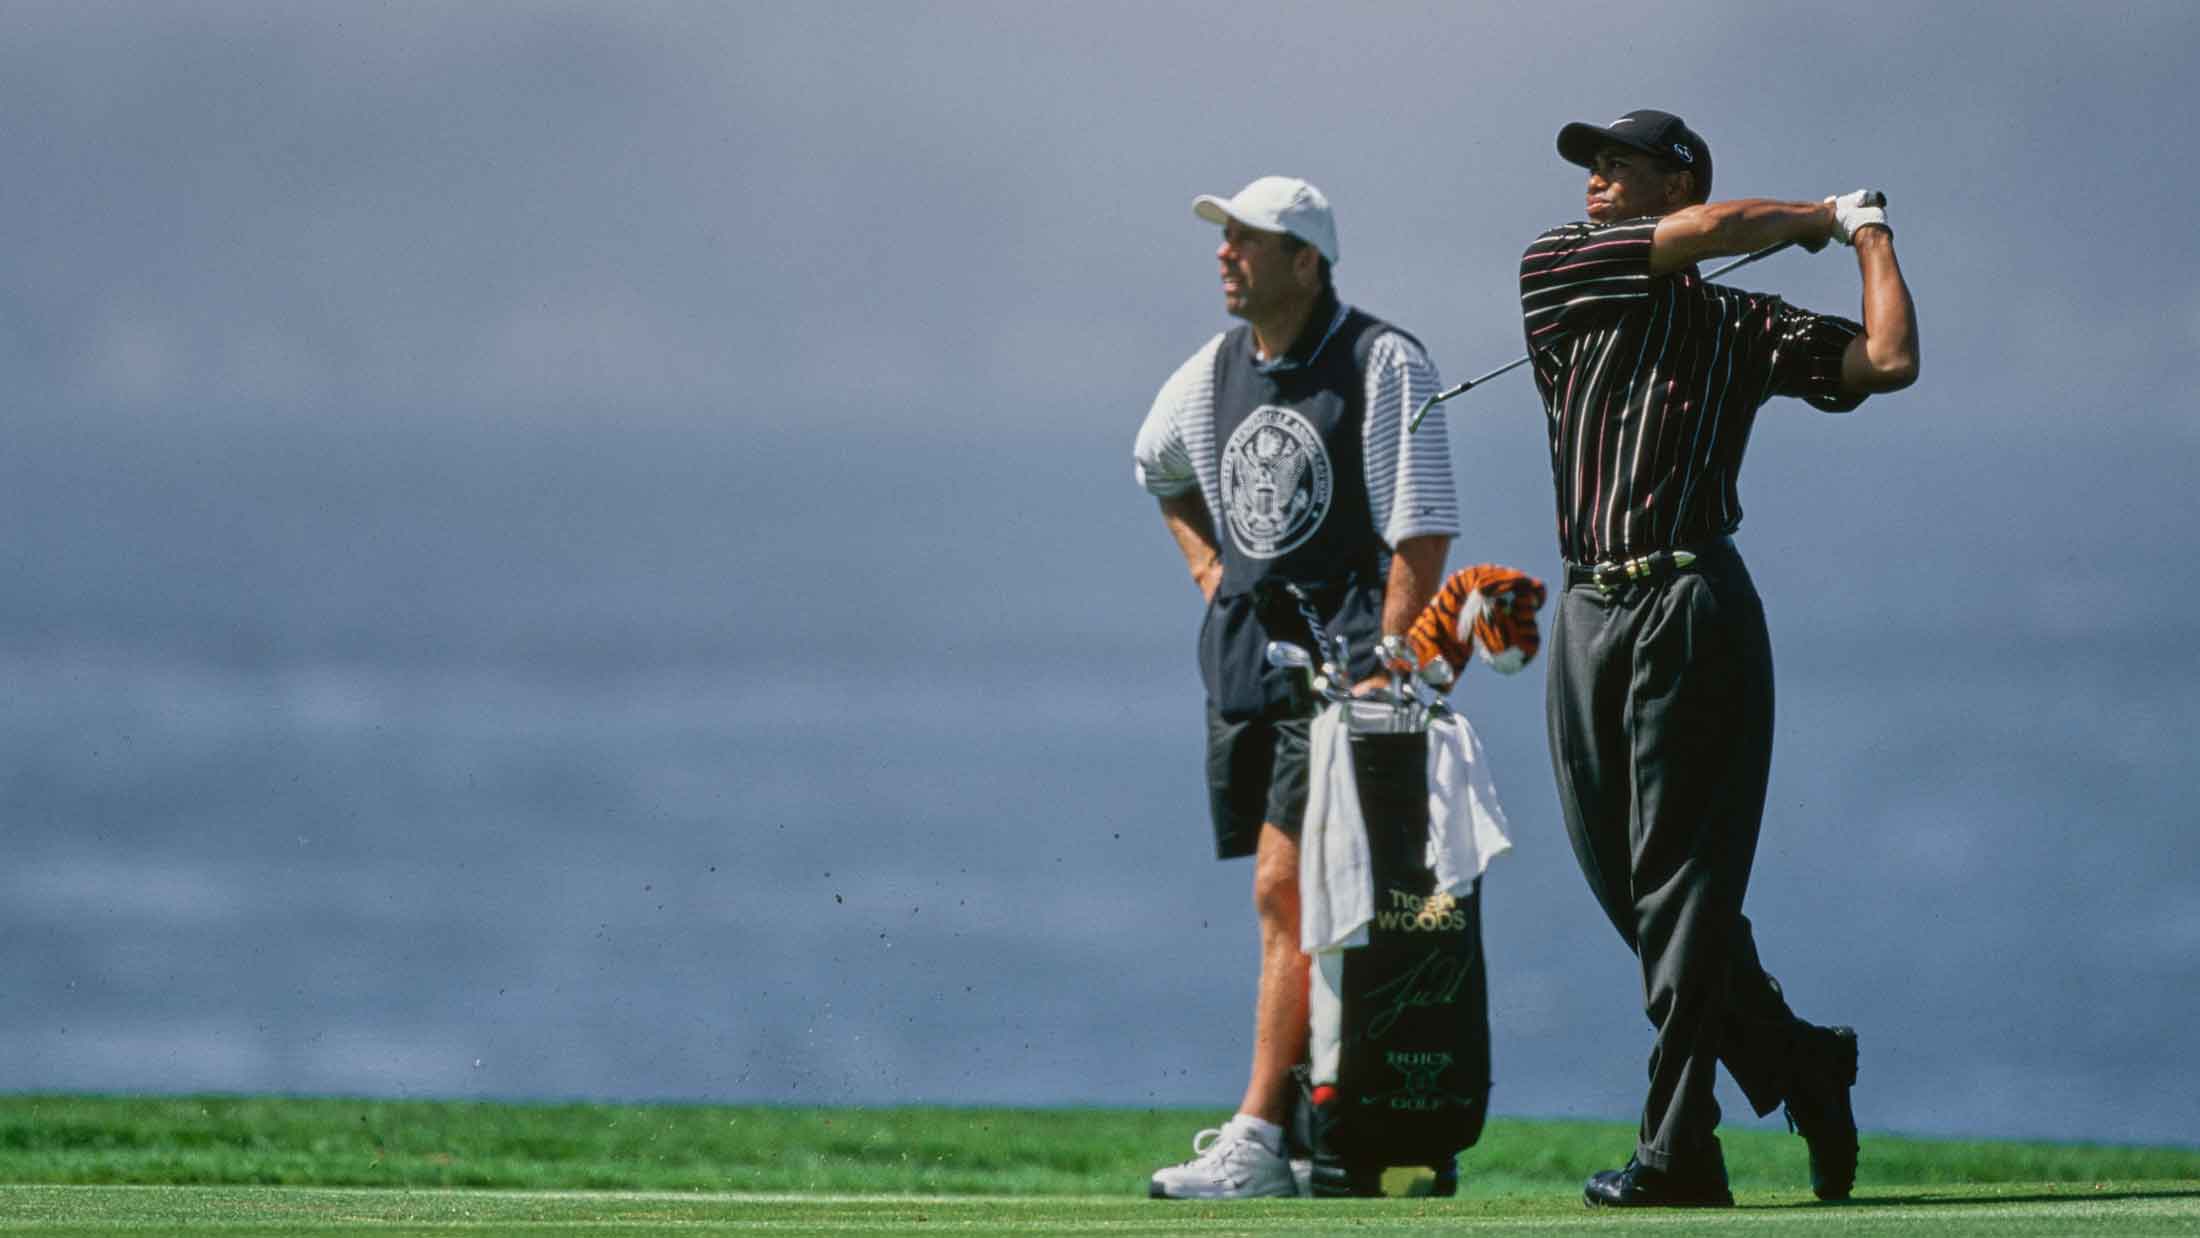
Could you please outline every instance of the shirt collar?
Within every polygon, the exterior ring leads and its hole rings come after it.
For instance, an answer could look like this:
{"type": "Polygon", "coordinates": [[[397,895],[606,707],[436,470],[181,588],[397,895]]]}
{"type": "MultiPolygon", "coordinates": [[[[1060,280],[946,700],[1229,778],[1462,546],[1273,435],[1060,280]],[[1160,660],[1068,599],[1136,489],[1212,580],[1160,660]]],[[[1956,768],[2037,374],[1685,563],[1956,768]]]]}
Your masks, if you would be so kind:
{"type": "Polygon", "coordinates": [[[1255,368],[1263,374],[1299,369],[1313,364],[1327,344],[1344,322],[1349,307],[1340,302],[1332,290],[1325,290],[1315,304],[1298,338],[1285,354],[1272,360],[1255,362],[1255,368]]]}

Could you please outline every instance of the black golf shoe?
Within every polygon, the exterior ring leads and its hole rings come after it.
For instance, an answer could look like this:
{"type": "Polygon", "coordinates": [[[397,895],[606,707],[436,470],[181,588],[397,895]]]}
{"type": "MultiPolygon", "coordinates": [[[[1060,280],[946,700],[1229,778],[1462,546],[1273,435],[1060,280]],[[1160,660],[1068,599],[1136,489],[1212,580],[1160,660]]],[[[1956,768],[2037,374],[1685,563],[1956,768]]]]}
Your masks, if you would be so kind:
{"type": "Polygon", "coordinates": [[[1789,1127],[1807,1141],[1811,1186],[1818,1199],[1829,1201],[1846,1200],[1853,1190],[1859,1155],[1858,1132],[1849,1095],[1857,1077],[1858,1051],[1856,1033],[1849,1027],[1808,1027],[1802,1034],[1798,1045],[1796,1075],[1785,1105],[1789,1127]]]}
{"type": "Polygon", "coordinates": [[[1584,1200],[1591,1207],[1651,1207],[1702,1208],[1735,1206],[1722,1160],[1711,1164],[1708,1168],[1682,1172],[1655,1170],[1631,1158],[1625,1169],[1597,1172],[1585,1183],[1584,1200]]]}

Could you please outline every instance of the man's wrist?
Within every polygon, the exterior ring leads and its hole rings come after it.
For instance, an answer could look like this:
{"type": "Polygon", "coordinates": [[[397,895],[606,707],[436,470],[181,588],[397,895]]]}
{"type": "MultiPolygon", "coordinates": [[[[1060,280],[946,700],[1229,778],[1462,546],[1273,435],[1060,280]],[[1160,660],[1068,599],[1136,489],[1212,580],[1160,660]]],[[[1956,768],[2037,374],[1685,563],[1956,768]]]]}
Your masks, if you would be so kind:
{"type": "Polygon", "coordinates": [[[1873,227],[1887,229],[1891,235],[1886,219],[1886,196],[1877,190],[1861,189],[1827,199],[1834,215],[1832,238],[1853,246],[1860,234],[1873,227]]]}

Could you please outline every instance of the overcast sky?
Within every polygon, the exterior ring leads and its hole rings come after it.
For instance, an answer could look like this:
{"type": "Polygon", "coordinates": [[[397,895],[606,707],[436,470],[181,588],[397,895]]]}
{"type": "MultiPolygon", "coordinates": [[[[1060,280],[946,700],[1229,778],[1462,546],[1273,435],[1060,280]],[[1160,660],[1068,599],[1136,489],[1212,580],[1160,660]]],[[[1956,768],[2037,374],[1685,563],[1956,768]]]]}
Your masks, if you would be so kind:
{"type": "MultiPolygon", "coordinates": [[[[15,4],[1,8],[0,352],[12,413],[0,426],[0,500],[20,587],[0,604],[0,629],[171,643],[187,619],[263,629],[246,644],[341,653],[404,631],[410,647],[469,650],[468,635],[548,626],[637,659],[743,628],[747,653],[819,635],[861,649],[867,596],[902,598],[913,643],[949,644],[976,619],[1009,641],[1161,639],[1184,625],[1181,575],[1127,466],[1130,440],[1162,378],[1221,326],[1212,229],[1188,202],[1276,171],[1315,180],[1337,207],[1344,295],[1418,334],[1451,381],[1517,356],[1516,258],[1529,237],[1579,213],[1582,176],[1552,149],[1560,125],[1656,105],[1689,118],[1715,151],[1718,194],[1814,198],[1864,185],[1884,189],[1922,322],[1922,382],[1838,419],[1778,401],[1760,422],[1742,480],[1745,545],[1771,577],[1810,581],[1814,618],[1943,633],[2015,612],[2053,636],[2171,647],[2194,632],[2195,573],[2161,570],[2196,549],[2187,483],[2200,459],[2200,261],[2180,222],[2199,187],[2185,117],[2200,67],[2200,12],[2187,5],[1564,5],[1106,5],[259,4],[15,4]],[[1901,605],[1822,605],[1861,576],[1901,605]],[[1087,604],[1095,580],[1124,591],[1108,609],[1087,604]]],[[[1554,570],[1547,460],[1533,386],[1517,374],[1450,406],[1466,531],[1453,556],[1554,570]]],[[[1853,257],[1785,252],[1735,277],[1809,307],[1855,313],[1853,257]]]]}
{"type": "MultiPolygon", "coordinates": [[[[269,407],[309,418],[380,407],[666,409],[765,422],[947,408],[971,422],[1034,424],[1137,404],[1219,318],[1208,235],[1185,203],[1274,170],[1313,178],[1337,204],[1345,292],[1424,335],[1448,373],[1503,359],[1519,338],[1507,277],[1525,237],[1578,211],[1580,177],[1552,154],[1559,125],[1654,105],[1688,117],[1714,147],[1720,194],[1815,197],[1865,184],[1886,188],[1923,315],[1929,389],[1971,421],[2099,415],[2146,423],[2191,383],[2200,331],[2190,240],[2168,223],[2196,188],[2186,123],[2200,22],[2190,5],[1564,5],[1220,5],[236,4],[10,4],[0,16],[0,153],[9,169],[0,343],[19,402],[139,414],[269,407]]],[[[1758,276],[1806,303],[1852,303],[1855,279],[1837,256],[1784,258],[1758,276]]]]}
{"type": "MultiPolygon", "coordinates": [[[[368,628],[367,606],[431,565],[476,589],[463,606],[511,605],[489,564],[600,589],[606,612],[705,612],[699,580],[806,608],[773,631],[812,630],[880,584],[912,596],[919,624],[958,605],[928,581],[1003,598],[1002,627],[1152,631],[1178,599],[1149,505],[1128,483],[1128,443],[1162,377],[1222,325],[1211,228],[1190,216],[1189,199],[1281,171],[1321,184],[1337,207],[1343,294],[1418,334],[1453,381],[1514,357],[1521,346],[1512,275],[1526,239],[1579,213],[1582,177],[1552,150],[1560,125],[1654,105],[1688,117],[1716,153],[1718,194],[1816,198],[1862,185],[1884,188],[1922,321],[1923,381],[1844,419],[1777,404],[1760,425],[1741,487],[1754,546],[1884,573],[1931,625],[1975,577],[2007,608],[2146,641],[2189,629],[2190,572],[2157,578],[2195,544],[2184,482],[2200,458],[2200,267],[2180,209],[2200,190],[2184,117],[2200,70],[2200,13],[2188,5],[1423,5],[1090,5],[261,4],[14,4],[1,9],[0,363],[12,381],[0,452],[27,598],[74,599],[73,626],[124,606],[117,547],[233,545],[237,596],[322,558],[379,584],[337,607],[368,628]],[[1050,562],[1137,584],[1128,611],[1095,618],[1073,603],[1085,581],[1050,562]]],[[[1517,376],[1451,406],[1467,532],[1454,555],[1551,569],[1549,490],[1533,387],[1517,376]]],[[[1855,312],[1852,257],[1783,253],[1736,278],[1814,308],[1855,312]]]]}

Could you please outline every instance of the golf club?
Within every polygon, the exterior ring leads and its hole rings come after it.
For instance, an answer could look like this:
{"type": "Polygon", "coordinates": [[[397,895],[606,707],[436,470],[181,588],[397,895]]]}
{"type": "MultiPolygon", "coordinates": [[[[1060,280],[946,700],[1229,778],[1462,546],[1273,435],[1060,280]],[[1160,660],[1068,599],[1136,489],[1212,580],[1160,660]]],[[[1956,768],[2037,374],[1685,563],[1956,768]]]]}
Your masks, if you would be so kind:
{"type": "Polygon", "coordinates": [[[1442,658],[1437,658],[1420,667],[1418,674],[1422,682],[1438,692],[1448,691],[1456,681],[1456,674],[1449,662],[1442,658]]]}
{"type": "Polygon", "coordinates": [[[1448,711],[1448,704],[1443,695],[1456,683],[1456,673],[1446,659],[1439,657],[1419,667],[1417,675],[1423,706],[1420,729],[1426,729],[1432,717],[1448,711]]]}
{"type": "MultiPolygon", "coordinates": [[[[1271,640],[1265,647],[1265,656],[1269,665],[1281,668],[1296,668],[1311,675],[1313,668],[1313,657],[1302,647],[1288,642],[1271,640]]],[[[1341,692],[1330,678],[1323,676],[1312,680],[1314,689],[1326,699],[1334,702],[1350,699],[1349,694],[1341,692]]]]}
{"type": "MultiPolygon", "coordinates": [[[[1408,422],[1408,433],[1415,431],[1429,410],[1435,406],[1464,394],[1475,387],[1527,363],[1531,358],[1526,354],[1511,362],[1431,396],[1423,402],[1408,422]]],[[[1702,277],[1708,281],[1785,249],[1798,242],[1786,241],[1762,248],[1721,267],[1702,277]]]]}
{"type": "Polygon", "coordinates": [[[1417,659],[1408,644],[1394,637],[1387,637],[1375,647],[1381,667],[1388,673],[1390,696],[1394,711],[1409,721],[1420,701],[1413,688],[1419,667],[1417,659]]]}
{"type": "Polygon", "coordinates": [[[1300,614],[1307,624],[1317,652],[1325,661],[1322,671],[1336,684],[1342,686],[1349,665],[1346,655],[1348,648],[1342,633],[1333,638],[1327,634],[1309,595],[1303,587],[1294,582],[1286,585],[1286,590],[1295,601],[1300,614]]]}
{"type": "Polygon", "coordinates": [[[1266,662],[1273,667],[1298,669],[1310,684],[1313,680],[1311,656],[1298,646],[1286,642],[1270,640],[1265,647],[1266,662]]]}

